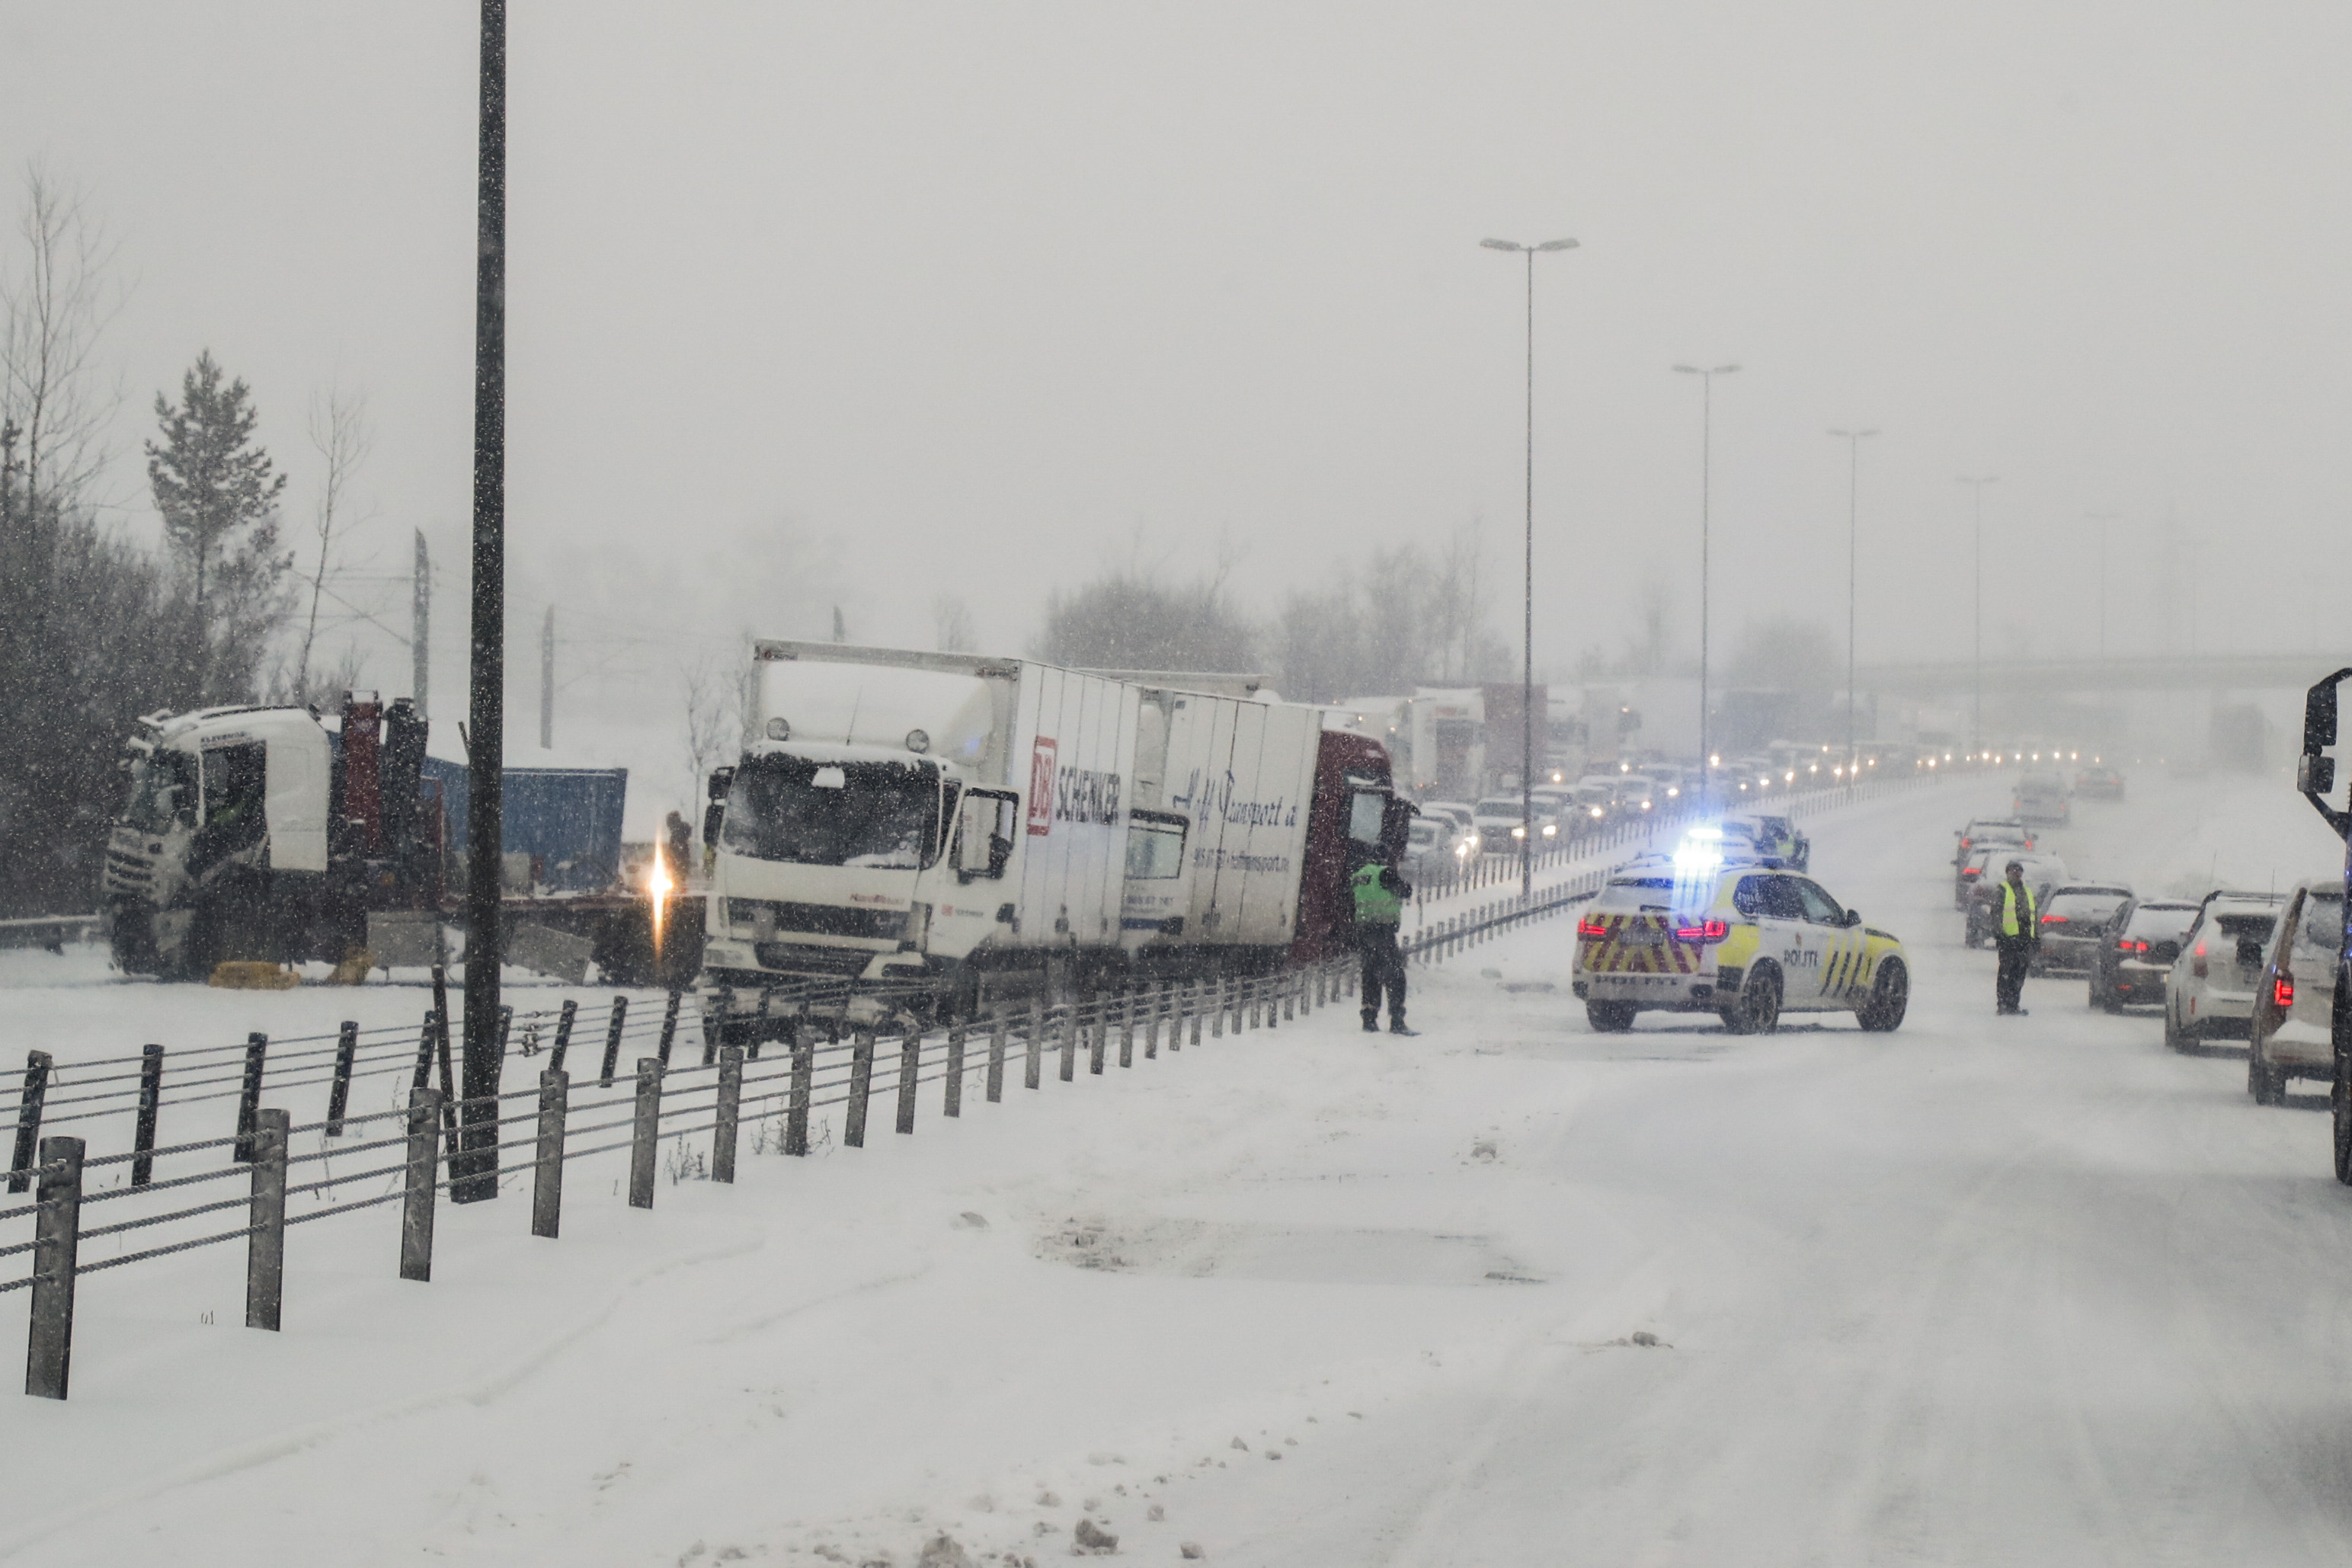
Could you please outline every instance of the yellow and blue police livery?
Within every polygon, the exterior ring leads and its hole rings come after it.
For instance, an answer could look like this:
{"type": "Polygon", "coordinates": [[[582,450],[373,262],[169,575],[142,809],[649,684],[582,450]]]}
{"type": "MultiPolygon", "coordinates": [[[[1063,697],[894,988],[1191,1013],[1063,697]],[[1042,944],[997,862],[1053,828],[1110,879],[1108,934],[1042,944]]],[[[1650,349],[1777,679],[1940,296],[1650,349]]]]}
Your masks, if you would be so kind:
{"type": "Polygon", "coordinates": [[[1573,987],[1596,1031],[1628,1030],[1640,1011],[1716,1012],[1733,1034],[1769,1032],[1784,1013],[1852,1012],[1864,1030],[1885,1032],[1899,1027],[1908,1005],[1908,962],[1898,938],[1863,922],[1808,876],[1747,856],[1727,854],[1720,830],[1695,827],[1674,855],[1645,856],[1617,868],[1580,921],[1573,987]]]}

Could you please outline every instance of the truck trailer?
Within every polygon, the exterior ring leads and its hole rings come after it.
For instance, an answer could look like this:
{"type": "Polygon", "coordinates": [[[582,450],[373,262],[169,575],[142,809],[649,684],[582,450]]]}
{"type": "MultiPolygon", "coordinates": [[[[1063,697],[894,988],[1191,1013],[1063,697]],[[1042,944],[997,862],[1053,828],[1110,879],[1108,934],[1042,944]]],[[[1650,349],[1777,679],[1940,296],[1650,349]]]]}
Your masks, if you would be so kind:
{"type": "Polygon", "coordinates": [[[1368,737],[1325,728],[1323,709],[1262,700],[1231,676],[1116,676],[1013,658],[766,640],[754,646],[757,735],[736,763],[711,774],[704,838],[714,847],[700,993],[708,1029],[730,1041],[774,1037],[793,1016],[814,1009],[867,1022],[906,1012],[971,1016],[988,997],[1130,980],[1261,972],[1333,952],[1347,940],[1347,875],[1369,857],[1401,854],[1412,808],[1393,795],[1387,750],[1368,737]]]}

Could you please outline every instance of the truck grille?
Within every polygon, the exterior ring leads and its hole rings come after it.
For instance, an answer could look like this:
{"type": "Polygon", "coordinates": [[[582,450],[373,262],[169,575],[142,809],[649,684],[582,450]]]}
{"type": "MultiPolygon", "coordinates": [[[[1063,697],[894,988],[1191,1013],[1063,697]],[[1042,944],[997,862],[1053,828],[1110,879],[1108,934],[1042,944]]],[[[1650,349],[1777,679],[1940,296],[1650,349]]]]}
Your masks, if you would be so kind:
{"type": "Polygon", "coordinates": [[[817,936],[896,942],[905,932],[908,911],[732,898],[728,901],[730,924],[752,924],[762,910],[772,913],[773,928],[780,935],[803,933],[817,936]]]}
{"type": "Polygon", "coordinates": [[[777,942],[756,943],[754,949],[758,963],[765,969],[850,977],[863,973],[874,955],[870,950],[831,947],[803,943],[777,942]]]}

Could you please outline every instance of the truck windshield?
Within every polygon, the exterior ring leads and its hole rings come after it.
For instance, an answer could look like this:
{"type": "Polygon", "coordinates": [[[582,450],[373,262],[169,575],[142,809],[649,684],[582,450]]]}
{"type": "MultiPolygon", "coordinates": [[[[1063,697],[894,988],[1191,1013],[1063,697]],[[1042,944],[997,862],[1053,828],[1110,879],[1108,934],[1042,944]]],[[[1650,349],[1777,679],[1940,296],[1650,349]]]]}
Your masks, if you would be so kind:
{"type": "Polygon", "coordinates": [[[171,826],[177,812],[184,807],[193,808],[196,772],[191,756],[179,751],[159,751],[133,759],[131,767],[131,788],[123,820],[137,832],[160,836],[171,826]]]}
{"type": "Polygon", "coordinates": [[[852,868],[914,869],[935,863],[940,851],[940,818],[941,793],[939,771],[926,763],[886,762],[823,763],[785,755],[755,759],[739,769],[727,799],[721,838],[722,848],[762,859],[852,868]]]}

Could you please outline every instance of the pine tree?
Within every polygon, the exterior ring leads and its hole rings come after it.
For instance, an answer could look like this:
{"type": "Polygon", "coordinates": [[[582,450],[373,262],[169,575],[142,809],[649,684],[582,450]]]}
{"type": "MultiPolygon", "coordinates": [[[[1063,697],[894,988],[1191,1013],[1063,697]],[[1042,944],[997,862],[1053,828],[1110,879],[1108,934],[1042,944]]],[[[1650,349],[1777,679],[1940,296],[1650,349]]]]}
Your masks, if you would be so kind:
{"type": "Polygon", "coordinates": [[[189,584],[190,699],[196,701],[247,699],[268,637],[284,607],[281,582],[292,557],[278,553],[277,500],[288,481],[253,438],[259,416],[244,380],[227,381],[207,349],[184,378],[181,405],[175,408],[159,393],[155,406],[163,443],[146,443],[151,489],[169,543],[181,559],[189,584]]]}

